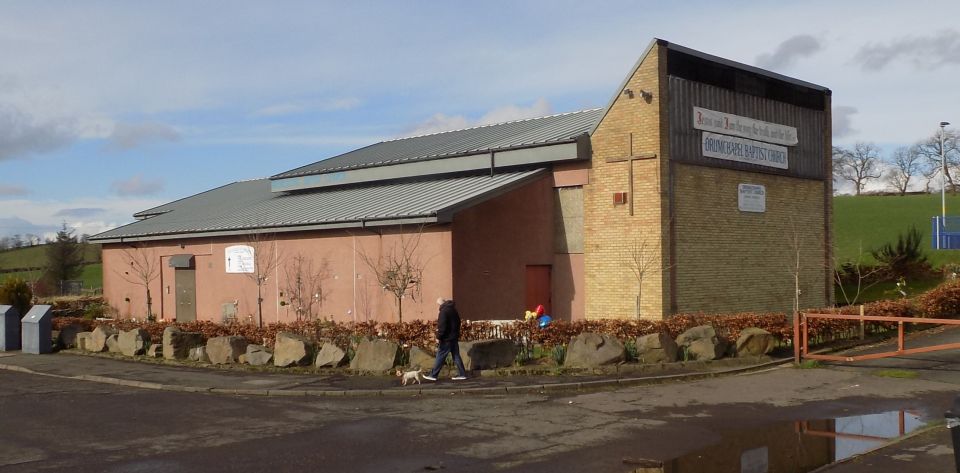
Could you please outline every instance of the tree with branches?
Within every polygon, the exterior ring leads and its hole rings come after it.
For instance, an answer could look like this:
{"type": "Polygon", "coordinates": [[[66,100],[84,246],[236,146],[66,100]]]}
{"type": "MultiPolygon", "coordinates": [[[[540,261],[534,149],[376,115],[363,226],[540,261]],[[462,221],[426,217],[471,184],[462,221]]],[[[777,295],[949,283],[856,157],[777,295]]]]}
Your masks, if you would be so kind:
{"type": "Polygon", "coordinates": [[[319,266],[315,267],[314,260],[302,254],[298,253],[287,261],[284,271],[286,282],[285,289],[289,303],[292,307],[298,321],[315,319],[323,310],[323,303],[329,296],[329,291],[325,283],[331,276],[329,259],[325,257],[321,259],[319,266]]]}
{"type": "Polygon", "coordinates": [[[954,129],[938,129],[933,135],[915,145],[916,151],[927,163],[927,170],[926,177],[931,180],[939,176],[945,170],[944,176],[947,188],[954,193],[956,189],[955,174],[960,168],[960,134],[954,129]],[[941,161],[941,133],[943,145],[942,149],[945,165],[941,161]]]}
{"type": "Polygon", "coordinates": [[[362,250],[358,250],[358,255],[375,276],[380,287],[394,297],[398,312],[398,321],[402,322],[403,300],[409,295],[414,302],[420,295],[424,266],[419,249],[423,229],[421,225],[416,232],[405,232],[400,228],[398,240],[388,248],[383,248],[382,241],[384,235],[380,234],[381,246],[380,251],[376,257],[372,257],[362,250]]]}
{"type": "Polygon", "coordinates": [[[257,286],[257,312],[258,326],[263,328],[263,317],[262,310],[263,294],[262,296],[263,287],[277,269],[282,258],[278,249],[276,239],[272,234],[254,233],[247,236],[247,244],[250,248],[253,254],[251,259],[253,263],[253,267],[250,272],[243,273],[257,286]]]}
{"type": "Polygon", "coordinates": [[[622,259],[624,264],[631,272],[637,282],[637,292],[635,304],[635,315],[638,321],[641,319],[641,313],[642,297],[644,281],[647,275],[656,273],[670,267],[664,267],[662,257],[662,249],[659,241],[652,241],[645,236],[636,236],[622,259]]]}
{"type": "Polygon", "coordinates": [[[855,194],[860,195],[868,182],[881,176],[880,165],[880,156],[878,147],[871,143],[857,142],[853,148],[833,147],[833,164],[834,174],[841,179],[849,181],[854,184],[855,194]]]}
{"type": "Polygon", "coordinates": [[[921,174],[924,161],[916,146],[912,147],[901,147],[895,150],[888,163],[889,169],[886,175],[887,182],[902,196],[907,192],[911,181],[916,176],[921,174]]]}
{"type": "Polygon", "coordinates": [[[152,311],[152,297],[150,289],[150,284],[159,277],[161,270],[160,259],[157,255],[154,249],[146,247],[141,244],[136,244],[122,250],[124,261],[124,271],[115,271],[121,278],[130,283],[140,286],[145,290],[146,300],[146,313],[147,319],[153,321],[155,317],[152,311]]]}

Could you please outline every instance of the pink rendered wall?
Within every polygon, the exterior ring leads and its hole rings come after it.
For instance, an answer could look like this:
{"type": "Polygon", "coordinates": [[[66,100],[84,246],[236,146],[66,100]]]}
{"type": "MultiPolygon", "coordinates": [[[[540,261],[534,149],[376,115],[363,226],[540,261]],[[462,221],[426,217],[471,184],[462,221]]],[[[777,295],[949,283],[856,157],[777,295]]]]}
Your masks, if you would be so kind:
{"type": "MultiPolygon", "coordinates": [[[[419,227],[382,229],[382,235],[364,229],[273,234],[275,241],[269,237],[260,245],[276,247],[277,267],[262,286],[264,323],[295,321],[296,313],[291,305],[280,306],[280,300],[290,300],[287,292],[289,278],[286,270],[296,255],[301,254],[310,259],[318,268],[325,260],[328,270],[323,289],[329,295],[323,303],[321,317],[340,321],[353,320],[397,321],[398,315],[394,297],[381,289],[372,271],[359,255],[366,254],[373,260],[419,232],[419,227]]],[[[155,241],[143,244],[142,252],[161,265],[161,274],[151,285],[154,312],[160,319],[174,319],[176,314],[174,276],[175,269],[169,267],[170,255],[191,254],[195,256],[197,320],[221,321],[222,304],[235,304],[238,319],[256,322],[257,306],[257,286],[247,274],[226,274],[225,247],[250,244],[247,238],[239,236],[211,238],[155,241]]],[[[435,298],[452,294],[451,232],[448,224],[424,228],[416,252],[424,268],[421,295],[417,300],[405,299],[403,305],[403,320],[436,318],[435,298]]],[[[141,286],[125,280],[123,273],[130,266],[123,250],[127,244],[108,244],[103,247],[104,295],[108,303],[117,309],[121,317],[142,317],[146,314],[145,291],[141,286]]]]}
{"type": "MultiPolygon", "coordinates": [[[[464,318],[473,320],[494,319],[514,319],[522,316],[525,309],[525,273],[527,265],[553,265],[553,176],[547,176],[516,190],[458,213],[453,221],[453,286],[458,308],[464,318]]],[[[556,277],[557,267],[552,267],[552,278],[556,277]]],[[[555,291],[552,299],[560,301],[555,291]]]]}

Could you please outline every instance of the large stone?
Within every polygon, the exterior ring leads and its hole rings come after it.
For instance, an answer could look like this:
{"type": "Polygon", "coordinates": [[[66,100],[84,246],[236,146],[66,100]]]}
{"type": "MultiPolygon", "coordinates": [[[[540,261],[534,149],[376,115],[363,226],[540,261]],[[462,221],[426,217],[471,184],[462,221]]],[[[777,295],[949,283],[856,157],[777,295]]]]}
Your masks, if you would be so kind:
{"type": "Polygon", "coordinates": [[[388,371],[398,364],[399,354],[399,344],[385,340],[363,340],[356,349],[355,355],[350,364],[351,369],[362,371],[377,372],[383,372],[388,371]]]}
{"type": "Polygon", "coordinates": [[[760,356],[768,354],[775,349],[777,343],[775,337],[767,331],[759,328],[751,327],[741,331],[736,343],[736,350],[737,356],[760,356]]]}
{"type": "Polygon", "coordinates": [[[408,365],[412,369],[421,369],[425,371],[430,371],[433,367],[435,362],[436,354],[427,351],[417,346],[410,347],[410,349],[408,365]]]}
{"type": "Polygon", "coordinates": [[[190,354],[191,349],[204,345],[202,334],[197,332],[185,332],[174,326],[169,326],[163,331],[162,342],[162,349],[163,357],[168,360],[179,359],[188,359],[190,354]]]}
{"type": "Polygon", "coordinates": [[[270,364],[273,359],[273,354],[266,349],[266,347],[259,345],[250,344],[247,347],[246,353],[238,358],[238,362],[248,364],[252,366],[262,366],[270,364]]]}
{"type": "Polygon", "coordinates": [[[76,348],[77,346],[77,335],[80,333],[85,331],[84,327],[80,324],[74,324],[76,323],[66,325],[61,328],[57,337],[57,344],[61,349],[76,348]]]}
{"type": "Polygon", "coordinates": [[[302,336],[289,332],[279,332],[276,336],[273,357],[274,365],[278,367],[299,366],[305,366],[310,364],[314,349],[312,343],[302,336]]]}
{"type": "Polygon", "coordinates": [[[490,369],[513,366],[518,352],[518,348],[512,340],[502,339],[490,339],[484,340],[465,342],[460,343],[459,348],[466,370],[475,370],[490,369]]]}
{"type": "Polygon", "coordinates": [[[77,349],[85,351],[92,351],[92,332],[81,332],[76,335],[76,345],[77,349]]]}
{"type": "Polygon", "coordinates": [[[118,341],[120,352],[127,356],[135,356],[145,354],[146,350],[150,343],[150,335],[146,330],[137,328],[127,331],[122,331],[118,337],[118,341]]]}
{"type": "Polygon", "coordinates": [[[201,345],[190,349],[188,356],[188,360],[196,362],[209,363],[210,361],[206,351],[206,346],[201,345]]]}
{"type": "Polygon", "coordinates": [[[625,346],[610,334],[584,333],[572,338],[567,350],[564,366],[574,368],[594,368],[605,365],[618,363],[625,359],[625,346]]]}
{"type": "Polygon", "coordinates": [[[107,350],[107,340],[111,335],[115,335],[118,332],[113,327],[105,326],[97,326],[92,332],[90,338],[90,343],[86,349],[93,352],[102,352],[107,350]]]}
{"type": "Polygon", "coordinates": [[[684,349],[688,360],[700,360],[707,361],[721,358],[726,350],[726,344],[717,337],[715,329],[709,325],[703,325],[689,329],[681,334],[676,341],[678,345],[684,349]]]}
{"type": "Polygon", "coordinates": [[[670,363],[678,360],[678,356],[679,348],[677,344],[669,334],[662,332],[640,336],[636,339],[637,357],[639,362],[648,364],[661,363],[670,363]]]}
{"type": "Polygon", "coordinates": [[[348,361],[346,352],[331,342],[328,342],[323,344],[317,355],[314,365],[316,367],[338,367],[343,365],[348,361]]]}
{"type": "Polygon", "coordinates": [[[240,355],[245,354],[249,343],[244,337],[236,336],[223,336],[211,338],[207,341],[206,348],[206,352],[212,364],[232,364],[237,363],[240,355]]]}
{"type": "Polygon", "coordinates": [[[121,351],[119,341],[119,334],[112,334],[106,339],[105,343],[108,352],[113,353],[120,353],[121,351]]]}

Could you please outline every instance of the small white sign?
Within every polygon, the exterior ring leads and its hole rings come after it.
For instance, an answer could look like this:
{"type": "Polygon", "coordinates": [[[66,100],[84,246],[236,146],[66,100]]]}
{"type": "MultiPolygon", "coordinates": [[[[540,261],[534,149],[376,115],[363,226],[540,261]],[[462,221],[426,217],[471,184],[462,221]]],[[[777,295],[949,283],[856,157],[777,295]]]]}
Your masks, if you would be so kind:
{"type": "Polygon", "coordinates": [[[788,152],[786,147],[742,138],[707,132],[702,132],[702,151],[704,156],[782,169],[788,169],[788,152]]]}
{"type": "Polygon", "coordinates": [[[246,245],[236,245],[225,248],[225,259],[226,273],[253,273],[255,265],[254,248],[246,245]]]}
{"type": "Polygon", "coordinates": [[[697,129],[772,143],[790,146],[798,144],[797,128],[763,121],[741,116],[711,110],[693,106],[693,126],[697,129]]]}
{"type": "Polygon", "coordinates": [[[738,207],[740,211],[749,212],[765,212],[765,186],[752,184],[738,184],[738,207]]]}

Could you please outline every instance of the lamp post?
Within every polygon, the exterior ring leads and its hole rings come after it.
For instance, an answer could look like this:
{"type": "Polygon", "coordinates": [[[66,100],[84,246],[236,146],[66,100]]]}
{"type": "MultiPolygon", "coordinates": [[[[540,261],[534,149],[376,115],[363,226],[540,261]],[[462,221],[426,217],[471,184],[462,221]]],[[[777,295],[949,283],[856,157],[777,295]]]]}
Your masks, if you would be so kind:
{"type": "Polygon", "coordinates": [[[950,123],[942,120],[939,125],[941,129],[940,138],[940,153],[942,169],[941,170],[942,217],[942,224],[945,229],[946,226],[946,209],[945,202],[946,168],[944,148],[944,134],[946,125],[947,127],[950,123]]]}

